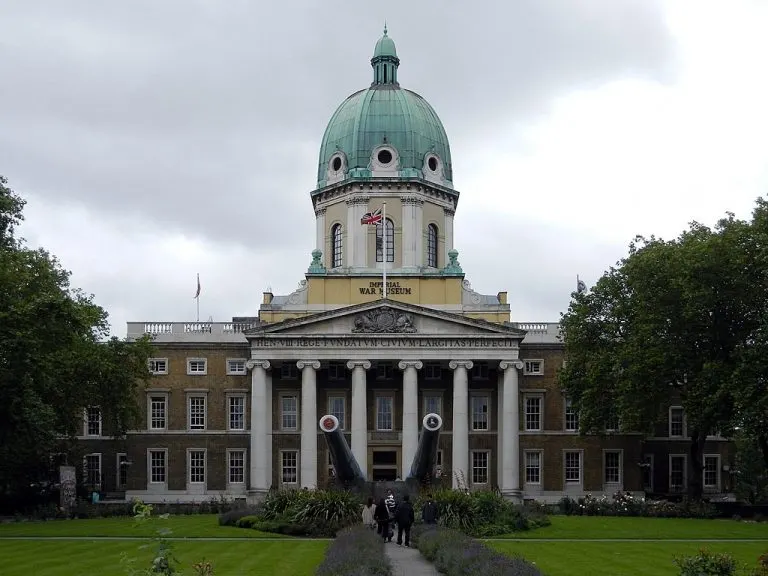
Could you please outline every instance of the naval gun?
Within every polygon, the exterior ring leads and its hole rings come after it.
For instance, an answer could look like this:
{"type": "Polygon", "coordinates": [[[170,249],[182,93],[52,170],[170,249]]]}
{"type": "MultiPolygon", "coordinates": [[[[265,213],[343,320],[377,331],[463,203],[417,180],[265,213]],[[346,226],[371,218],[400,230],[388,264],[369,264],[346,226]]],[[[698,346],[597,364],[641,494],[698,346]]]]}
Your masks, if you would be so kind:
{"type": "Polygon", "coordinates": [[[332,415],[325,415],[320,418],[319,423],[320,428],[324,434],[337,480],[342,485],[348,487],[354,486],[361,487],[365,484],[365,479],[359,465],[353,455],[340,428],[338,419],[332,415]]]}
{"type": "Polygon", "coordinates": [[[422,421],[422,430],[417,447],[413,462],[406,482],[410,484],[416,483],[421,484],[429,483],[435,476],[440,430],[443,424],[442,419],[437,413],[430,413],[425,415],[422,421]]]}

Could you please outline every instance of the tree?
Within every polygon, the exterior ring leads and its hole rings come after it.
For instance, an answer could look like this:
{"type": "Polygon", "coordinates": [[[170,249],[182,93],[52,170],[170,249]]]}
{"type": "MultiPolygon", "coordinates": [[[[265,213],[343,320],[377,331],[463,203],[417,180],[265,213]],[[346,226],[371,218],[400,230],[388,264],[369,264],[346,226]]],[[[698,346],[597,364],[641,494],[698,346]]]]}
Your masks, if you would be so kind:
{"type": "Polygon", "coordinates": [[[739,349],[761,320],[755,306],[761,275],[757,257],[763,250],[749,222],[737,220],[730,214],[713,229],[694,223],[674,241],[639,237],[630,245],[628,256],[606,272],[589,293],[576,294],[562,320],[567,363],[559,375],[559,383],[581,413],[582,432],[601,433],[612,413],[619,417],[623,429],[652,433],[673,400],[684,408],[689,445],[689,495],[695,499],[702,496],[703,454],[706,437],[716,432],[730,434],[737,419],[734,372],[739,363],[739,349]]]}
{"type": "Polygon", "coordinates": [[[9,188],[5,179],[0,176],[0,495],[19,497],[22,490],[48,472],[50,454],[67,451],[74,436],[82,431],[84,410],[89,406],[101,406],[105,428],[118,437],[134,424],[138,411],[138,385],[149,377],[147,361],[151,348],[148,341],[127,342],[114,338],[107,340],[107,313],[93,302],[93,298],[70,286],[69,275],[52,255],[42,249],[34,250],[27,248],[23,240],[15,236],[15,230],[23,219],[24,201],[9,188]]]}

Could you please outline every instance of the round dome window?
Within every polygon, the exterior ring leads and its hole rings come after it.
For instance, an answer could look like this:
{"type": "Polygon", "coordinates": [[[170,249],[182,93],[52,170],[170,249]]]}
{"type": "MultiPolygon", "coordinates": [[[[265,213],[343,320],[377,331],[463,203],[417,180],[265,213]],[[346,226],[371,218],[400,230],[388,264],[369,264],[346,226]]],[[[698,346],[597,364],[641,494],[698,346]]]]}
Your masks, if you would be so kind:
{"type": "Polygon", "coordinates": [[[437,171],[438,167],[438,161],[436,157],[435,156],[431,156],[428,160],[428,167],[430,171],[435,172],[437,171]]]}
{"type": "Polygon", "coordinates": [[[342,159],[338,156],[337,156],[332,160],[331,165],[331,167],[334,172],[337,172],[341,170],[342,166],[342,159]]]}
{"type": "Polygon", "coordinates": [[[393,159],[393,156],[390,150],[383,149],[378,152],[377,157],[378,162],[383,165],[387,165],[391,163],[393,159]]]}

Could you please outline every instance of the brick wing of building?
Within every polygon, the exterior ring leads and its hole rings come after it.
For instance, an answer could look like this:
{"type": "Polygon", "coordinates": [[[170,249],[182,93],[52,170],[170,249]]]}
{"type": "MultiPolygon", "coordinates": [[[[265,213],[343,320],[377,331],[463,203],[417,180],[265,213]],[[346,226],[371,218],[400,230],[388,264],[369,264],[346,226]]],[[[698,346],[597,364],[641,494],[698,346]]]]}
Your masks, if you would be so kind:
{"type": "MultiPolygon", "coordinates": [[[[622,432],[618,423],[603,435],[579,436],[578,416],[556,385],[556,374],[564,359],[557,323],[511,323],[506,291],[487,296],[473,290],[462,269],[454,243],[454,217],[460,194],[454,187],[449,143],[440,119],[423,97],[399,86],[396,46],[386,32],[374,47],[372,85],[347,97],[332,116],[322,140],[316,189],[310,194],[316,217],[316,243],[309,268],[296,290],[288,295],[264,294],[258,317],[233,318],[232,322],[129,322],[128,337],[152,335],[156,351],[149,364],[154,377],[139,401],[146,407],[144,422],[122,442],[103,437],[98,409],[88,410],[83,438],[92,452],[85,457],[85,477],[103,492],[153,501],[199,501],[219,496],[256,498],[274,487],[323,487],[334,471],[317,422],[324,413],[336,416],[363,474],[370,480],[404,479],[414,457],[423,416],[433,411],[443,418],[437,472],[471,488],[499,488],[507,497],[552,501],[564,496],[628,491],[662,493],[682,491],[687,475],[685,414],[671,405],[654,438],[622,432]]],[[[718,493],[727,490],[727,442],[713,437],[706,449],[705,490],[718,493]]]]}

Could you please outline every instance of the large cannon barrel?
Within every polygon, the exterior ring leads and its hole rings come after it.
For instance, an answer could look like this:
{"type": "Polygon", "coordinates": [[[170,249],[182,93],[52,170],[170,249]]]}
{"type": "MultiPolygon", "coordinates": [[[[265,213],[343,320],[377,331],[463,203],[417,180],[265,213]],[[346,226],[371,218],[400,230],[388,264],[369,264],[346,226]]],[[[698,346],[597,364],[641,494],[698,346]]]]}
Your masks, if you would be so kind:
{"type": "Polygon", "coordinates": [[[434,478],[434,474],[437,458],[438,447],[440,430],[443,424],[442,419],[438,414],[430,413],[424,416],[422,423],[422,431],[408,478],[424,482],[434,478]]]}
{"type": "Polygon", "coordinates": [[[340,483],[345,485],[364,481],[364,477],[359,466],[352,453],[341,430],[339,428],[339,421],[334,415],[324,415],[319,422],[320,428],[323,432],[329,449],[330,455],[337,479],[340,483]]]}

